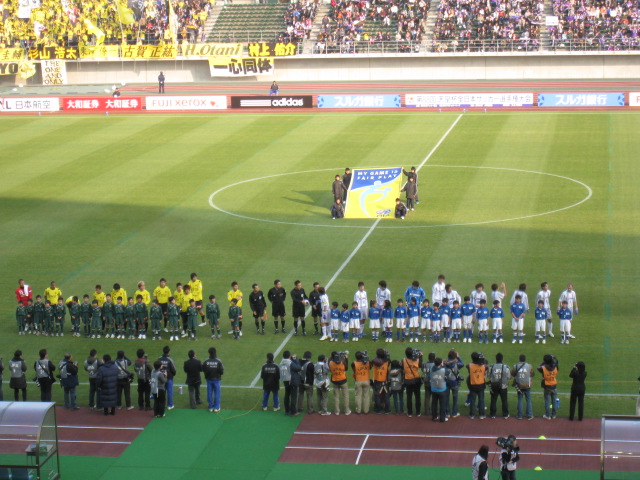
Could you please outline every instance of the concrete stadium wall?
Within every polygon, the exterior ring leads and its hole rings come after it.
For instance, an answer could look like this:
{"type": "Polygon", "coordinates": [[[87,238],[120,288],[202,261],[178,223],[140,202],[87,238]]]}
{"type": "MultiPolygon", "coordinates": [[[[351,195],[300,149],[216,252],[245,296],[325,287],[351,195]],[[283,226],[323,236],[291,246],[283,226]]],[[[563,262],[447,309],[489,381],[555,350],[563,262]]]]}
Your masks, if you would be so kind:
{"type": "MultiPolygon", "coordinates": [[[[420,56],[406,55],[391,57],[356,56],[292,57],[277,59],[275,77],[257,77],[262,83],[275,79],[279,81],[406,81],[457,80],[605,79],[640,79],[640,52],[635,53],[595,54],[533,54],[526,55],[498,54],[471,54],[420,56]]],[[[164,71],[168,83],[213,82],[228,82],[233,80],[229,78],[211,78],[207,59],[199,60],[89,62],[67,62],[68,84],[151,83],[155,83],[159,72],[164,71]]],[[[0,83],[14,83],[14,77],[0,77],[0,83]]],[[[31,85],[40,81],[37,77],[30,80],[31,85]]],[[[245,80],[255,80],[255,77],[244,77],[245,80]]]]}

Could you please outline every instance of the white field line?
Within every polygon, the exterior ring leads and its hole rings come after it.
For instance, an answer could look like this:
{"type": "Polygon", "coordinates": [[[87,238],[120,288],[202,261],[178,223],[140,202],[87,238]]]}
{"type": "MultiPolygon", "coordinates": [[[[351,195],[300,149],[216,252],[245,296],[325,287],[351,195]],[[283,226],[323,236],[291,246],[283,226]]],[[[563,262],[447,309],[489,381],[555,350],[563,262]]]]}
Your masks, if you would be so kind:
{"type": "MultiPolygon", "coordinates": [[[[367,448],[363,451],[373,452],[395,452],[418,453],[444,453],[457,454],[455,453],[472,454],[477,453],[476,450],[469,451],[467,450],[451,450],[429,449],[405,449],[383,448],[367,448]]],[[[362,452],[361,448],[324,447],[309,446],[286,446],[285,449],[296,450],[296,449],[307,450],[351,451],[357,452],[362,452]]],[[[595,457],[600,457],[600,454],[571,453],[557,452],[527,452],[527,455],[561,456],[595,457]]],[[[629,458],[629,456],[625,456],[624,458],[629,458]]]]}
{"type": "MultiPolygon", "coordinates": [[[[320,432],[296,431],[293,435],[315,435],[340,436],[357,436],[376,437],[385,437],[383,438],[394,437],[421,438],[434,438],[438,439],[447,438],[452,438],[462,440],[469,439],[473,440],[478,439],[496,439],[495,435],[491,436],[477,435],[453,435],[405,434],[383,433],[370,433],[365,432],[361,433],[337,432],[320,432]]],[[[567,441],[576,442],[581,441],[596,442],[600,442],[601,438],[582,438],[548,437],[544,440],[534,437],[518,437],[519,440],[560,441],[567,441]]]]}
{"type": "MultiPolygon", "coordinates": [[[[367,231],[363,237],[330,279],[325,285],[325,290],[328,291],[330,287],[357,253],[378,225],[381,219],[378,217],[367,231]]],[[[459,114],[448,130],[444,133],[440,139],[423,160],[417,169],[418,172],[420,168],[422,168],[443,142],[461,118],[462,118],[462,114],[459,114]]],[[[278,347],[273,353],[275,359],[284,348],[293,334],[293,330],[290,330],[289,332],[278,347]]],[[[260,372],[258,372],[249,386],[254,388],[260,380],[260,372]]],[[[305,317],[309,314],[310,308],[305,313],[305,317]]]]}
{"type": "Polygon", "coordinates": [[[369,438],[369,435],[366,435],[366,436],[364,439],[358,454],[356,459],[355,464],[358,465],[363,451],[369,438]]]}

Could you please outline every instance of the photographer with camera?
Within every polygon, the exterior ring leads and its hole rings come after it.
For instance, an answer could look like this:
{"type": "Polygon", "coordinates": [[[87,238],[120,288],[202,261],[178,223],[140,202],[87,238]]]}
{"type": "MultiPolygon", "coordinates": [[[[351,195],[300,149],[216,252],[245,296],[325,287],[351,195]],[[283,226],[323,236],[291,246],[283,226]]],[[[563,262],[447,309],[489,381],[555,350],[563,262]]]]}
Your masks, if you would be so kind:
{"type": "Polygon", "coordinates": [[[482,445],[472,461],[472,480],[488,480],[488,465],[487,461],[489,453],[489,447],[486,445],[482,445]]]}
{"type": "Polygon", "coordinates": [[[570,399],[570,409],[569,420],[573,421],[576,404],[578,405],[578,420],[582,422],[584,411],[584,400],[586,389],[585,384],[585,380],[587,376],[585,362],[579,361],[574,366],[569,376],[572,380],[570,399]]]}
{"type": "Polygon", "coordinates": [[[496,356],[496,362],[489,367],[490,393],[491,400],[490,403],[490,418],[495,418],[497,409],[497,399],[500,398],[502,407],[502,415],[504,419],[509,418],[508,397],[508,387],[511,376],[509,366],[503,363],[503,355],[499,352],[496,356]]]}
{"type": "Polygon", "coordinates": [[[314,366],[313,371],[314,379],[313,384],[316,390],[319,411],[320,415],[326,416],[331,414],[328,410],[328,389],[330,384],[328,376],[330,372],[328,364],[325,355],[321,354],[314,366]]]}
{"type": "Polygon", "coordinates": [[[458,403],[458,399],[459,385],[462,379],[459,375],[459,369],[465,366],[459,355],[455,349],[451,349],[448,353],[447,358],[443,363],[443,366],[448,370],[447,381],[447,389],[446,414],[447,417],[455,418],[459,416],[458,403]],[[449,394],[451,397],[451,403],[449,403],[449,394]]]}
{"type": "Polygon", "coordinates": [[[526,411],[527,419],[529,420],[533,419],[533,412],[531,400],[531,393],[532,379],[535,374],[533,367],[528,363],[526,361],[526,356],[522,353],[519,357],[519,363],[515,364],[511,371],[512,376],[514,379],[513,383],[517,390],[517,394],[518,398],[517,403],[517,419],[523,419],[523,411],[522,404],[524,398],[526,402],[526,411]]]}
{"type": "Polygon", "coordinates": [[[134,369],[138,378],[138,385],[137,389],[138,395],[138,407],[140,411],[145,410],[150,411],[151,409],[150,399],[151,393],[150,379],[151,379],[152,368],[148,361],[148,356],[143,349],[138,349],[136,353],[137,357],[134,363],[134,369]]]}
{"type": "Polygon", "coordinates": [[[55,366],[48,358],[48,353],[46,349],[41,349],[39,352],[39,359],[34,363],[34,367],[36,374],[35,383],[40,387],[41,393],[41,402],[51,402],[51,392],[52,384],[56,381],[52,374],[55,370],[55,366]]]}
{"type": "Polygon", "coordinates": [[[333,351],[329,363],[329,367],[331,374],[331,382],[333,385],[334,411],[335,415],[340,415],[340,410],[341,396],[342,398],[342,409],[344,415],[350,415],[351,413],[349,405],[349,392],[346,372],[348,369],[348,351],[340,352],[333,351]]]}
{"type": "Polygon", "coordinates": [[[485,418],[485,404],[484,402],[485,382],[487,367],[487,363],[482,353],[474,352],[471,355],[472,362],[466,366],[469,372],[467,379],[467,384],[470,394],[469,400],[470,406],[470,418],[475,419],[475,414],[476,402],[480,420],[485,418]]]}
{"type": "Polygon", "coordinates": [[[76,401],[76,388],[79,384],[78,377],[78,371],[77,362],[73,361],[71,353],[65,353],[63,360],[61,360],[58,366],[59,372],[58,377],[61,381],[61,386],[64,390],[64,407],[68,410],[79,410],[76,401]]]}
{"type": "Polygon", "coordinates": [[[549,353],[543,356],[543,363],[538,366],[538,371],[544,375],[541,383],[544,390],[545,412],[543,418],[548,420],[556,418],[557,386],[558,364],[557,358],[549,353]]]}
{"type": "Polygon", "coordinates": [[[407,347],[405,351],[405,357],[402,362],[404,377],[404,384],[407,395],[407,417],[413,417],[413,409],[412,398],[414,399],[416,416],[420,417],[421,401],[421,391],[422,379],[421,374],[423,353],[419,350],[407,347]]]}
{"type": "Polygon", "coordinates": [[[502,448],[500,457],[501,463],[501,474],[502,480],[516,480],[516,473],[517,463],[520,459],[519,454],[519,448],[517,445],[517,438],[513,435],[509,435],[506,439],[502,437],[498,438],[496,444],[502,448]]]}
{"type": "Polygon", "coordinates": [[[373,366],[374,409],[374,412],[378,414],[390,414],[390,398],[387,384],[390,364],[390,359],[389,352],[384,349],[380,348],[376,350],[376,356],[372,362],[373,366]]]}
{"type": "Polygon", "coordinates": [[[297,412],[304,411],[305,396],[306,394],[307,413],[311,414],[314,413],[313,387],[314,381],[314,365],[312,361],[312,353],[309,351],[305,351],[301,365],[301,385],[299,386],[297,412]]]}
{"type": "Polygon", "coordinates": [[[363,352],[359,351],[355,355],[356,359],[352,364],[353,376],[355,380],[355,410],[357,414],[368,414],[370,407],[370,377],[371,365],[366,351],[363,352]]]}

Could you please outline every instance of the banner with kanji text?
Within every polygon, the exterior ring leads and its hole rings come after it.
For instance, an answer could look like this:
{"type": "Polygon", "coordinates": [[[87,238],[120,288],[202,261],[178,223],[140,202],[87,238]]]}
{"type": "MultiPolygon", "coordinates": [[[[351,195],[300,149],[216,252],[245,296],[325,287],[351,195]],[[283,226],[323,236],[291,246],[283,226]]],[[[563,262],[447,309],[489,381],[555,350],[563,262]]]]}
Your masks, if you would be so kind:
{"type": "Polygon", "coordinates": [[[209,57],[210,72],[212,77],[239,77],[263,75],[273,75],[275,71],[273,58],[248,58],[244,57],[240,58],[226,57],[209,57]]]}
{"type": "Polygon", "coordinates": [[[293,43],[275,42],[254,42],[248,44],[248,52],[250,57],[267,57],[292,56],[297,54],[297,45],[293,43]]]}

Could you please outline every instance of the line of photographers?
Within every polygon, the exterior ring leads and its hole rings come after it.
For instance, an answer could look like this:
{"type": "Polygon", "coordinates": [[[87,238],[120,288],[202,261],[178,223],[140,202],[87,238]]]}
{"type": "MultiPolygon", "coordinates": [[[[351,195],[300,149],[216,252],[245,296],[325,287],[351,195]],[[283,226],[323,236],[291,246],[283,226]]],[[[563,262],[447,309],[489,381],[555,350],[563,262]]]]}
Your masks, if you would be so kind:
{"type": "MultiPolygon", "coordinates": [[[[466,380],[460,374],[463,368],[467,369],[466,385],[469,391],[465,404],[469,409],[469,418],[485,419],[485,390],[489,387],[490,398],[489,417],[496,418],[499,399],[501,404],[501,417],[509,419],[508,389],[511,384],[517,390],[517,419],[534,419],[531,392],[535,370],[542,374],[541,385],[544,391],[545,419],[555,419],[560,403],[557,392],[558,359],[553,355],[544,355],[543,361],[536,369],[526,361],[526,355],[520,354],[518,362],[511,367],[505,363],[501,352],[496,355],[495,363],[489,364],[481,352],[472,352],[470,364],[465,365],[455,349],[451,349],[444,359],[431,352],[425,362],[421,350],[408,347],[405,351],[405,359],[391,360],[388,350],[379,348],[374,359],[370,360],[367,351],[358,351],[350,365],[355,388],[355,413],[368,414],[373,392],[373,412],[379,414],[390,414],[392,402],[396,415],[405,414],[409,417],[427,415],[434,421],[445,422],[460,415],[458,407],[459,386],[466,380]],[[420,399],[424,386],[424,402],[420,399]]],[[[279,382],[284,382],[284,410],[287,415],[298,416],[304,409],[306,397],[306,412],[327,415],[351,415],[348,384],[349,351],[332,352],[329,358],[319,355],[315,364],[308,350],[300,361],[295,354],[285,351],[279,365],[274,363],[273,354],[269,353],[261,374],[263,382],[263,410],[268,410],[269,395],[273,395],[273,410],[280,411],[279,382]],[[333,411],[328,408],[328,392],[333,387],[333,411]],[[314,406],[314,388],[317,399],[317,410],[314,406]]],[[[571,390],[569,419],[573,421],[576,404],[578,408],[578,420],[583,420],[586,370],[584,362],[577,362],[568,376],[573,379],[571,390]]]]}

